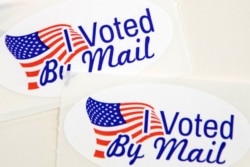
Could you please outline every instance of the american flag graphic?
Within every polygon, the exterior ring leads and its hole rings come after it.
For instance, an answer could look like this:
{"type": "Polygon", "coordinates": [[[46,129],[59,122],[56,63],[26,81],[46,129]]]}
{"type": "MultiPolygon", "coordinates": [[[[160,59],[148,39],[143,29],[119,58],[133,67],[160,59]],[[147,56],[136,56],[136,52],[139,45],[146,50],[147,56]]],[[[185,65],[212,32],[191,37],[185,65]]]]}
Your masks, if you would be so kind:
{"type": "Polygon", "coordinates": [[[86,110],[88,114],[90,120],[94,127],[94,131],[96,136],[96,149],[93,157],[101,158],[105,158],[105,151],[112,140],[114,140],[117,135],[121,133],[130,135],[131,139],[137,144],[142,143],[148,139],[157,136],[163,136],[164,134],[162,127],[161,122],[157,115],[155,114],[154,109],[151,105],[145,103],[137,102],[113,103],[106,103],[97,101],[89,97],[86,103],[86,110]],[[145,111],[149,111],[149,119],[145,123],[145,116],[145,111]],[[148,129],[145,133],[145,124],[148,124],[148,129]]]}
{"type": "Polygon", "coordinates": [[[39,74],[44,67],[45,61],[51,59],[55,59],[63,65],[65,65],[71,61],[78,53],[83,51],[89,48],[82,36],[73,29],[72,26],[65,24],[58,24],[51,26],[47,27],[41,30],[27,35],[19,36],[14,36],[6,35],[5,42],[8,49],[12,54],[18,61],[24,70],[26,74],[28,81],[28,90],[39,89],[39,77],[38,79],[39,74]]]}

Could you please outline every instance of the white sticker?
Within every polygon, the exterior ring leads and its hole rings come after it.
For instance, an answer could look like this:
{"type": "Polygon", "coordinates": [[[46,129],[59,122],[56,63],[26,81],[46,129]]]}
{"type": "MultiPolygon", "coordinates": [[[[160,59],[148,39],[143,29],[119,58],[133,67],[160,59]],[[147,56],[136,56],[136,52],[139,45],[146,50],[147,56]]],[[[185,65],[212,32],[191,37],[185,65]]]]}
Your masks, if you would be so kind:
{"type": "Polygon", "coordinates": [[[104,167],[129,166],[153,166],[162,167],[169,166],[174,167],[185,166],[189,167],[214,166],[228,166],[240,159],[246,153],[249,148],[250,129],[249,124],[245,118],[233,106],[218,98],[201,91],[181,86],[162,84],[131,84],[112,88],[97,92],[85,97],[74,105],[66,115],[64,123],[64,129],[66,137],[73,148],[84,157],[99,165],[104,167]]]}
{"type": "Polygon", "coordinates": [[[96,72],[101,73],[135,74],[145,69],[151,65],[162,56],[171,40],[173,32],[173,26],[169,15],[155,5],[146,0],[140,1],[118,1],[110,0],[110,2],[98,0],[85,1],[75,0],[74,2],[68,1],[59,5],[48,8],[24,20],[8,31],[0,38],[0,74],[2,77],[1,84],[9,88],[25,94],[43,96],[59,96],[62,81],[66,79],[69,71],[85,72],[92,73],[96,72]]]}

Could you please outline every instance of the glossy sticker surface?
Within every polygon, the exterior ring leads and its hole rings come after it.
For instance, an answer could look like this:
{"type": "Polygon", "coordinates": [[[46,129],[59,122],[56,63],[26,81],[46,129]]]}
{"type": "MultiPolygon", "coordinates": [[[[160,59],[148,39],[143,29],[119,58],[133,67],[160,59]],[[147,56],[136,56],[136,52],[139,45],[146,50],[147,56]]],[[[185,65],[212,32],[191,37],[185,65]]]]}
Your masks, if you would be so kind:
{"type": "Polygon", "coordinates": [[[163,55],[172,38],[173,27],[171,19],[169,15],[157,6],[146,0],[140,1],[116,1],[112,0],[103,2],[99,0],[86,1],[74,0],[74,2],[68,1],[59,5],[52,6],[24,20],[5,33],[0,39],[0,64],[1,68],[0,73],[2,77],[1,84],[13,90],[30,95],[45,96],[58,96],[60,92],[63,81],[68,79],[68,72],[75,71],[79,72],[96,73],[136,74],[150,66],[163,55]]]}
{"type": "Polygon", "coordinates": [[[248,122],[238,110],[226,102],[214,96],[198,90],[182,86],[162,84],[133,84],[116,87],[97,92],[83,98],[74,104],[67,114],[64,123],[64,129],[66,137],[71,145],[79,154],[100,166],[106,167],[125,166],[134,166],[138,167],[148,165],[155,165],[160,167],[169,166],[177,167],[182,166],[195,167],[206,166],[227,166],[231,165],[238,160],[246,153],[249,148],[250,127],[248,122]]]}

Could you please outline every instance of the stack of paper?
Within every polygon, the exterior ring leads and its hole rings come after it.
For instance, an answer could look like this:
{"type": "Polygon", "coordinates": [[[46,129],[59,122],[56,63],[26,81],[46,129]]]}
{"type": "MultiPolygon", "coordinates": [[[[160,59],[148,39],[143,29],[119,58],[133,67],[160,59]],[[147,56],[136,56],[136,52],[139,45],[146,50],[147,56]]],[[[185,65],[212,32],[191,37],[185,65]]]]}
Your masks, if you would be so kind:
{"type": "MultiPolygon", "coordinates": [[[[34,167],[105,166],[142,166],[146,165],[167,166],[219,166],[248,167],[250,155],[249,149],[250,93],[249,41],[249,29],[248,8],[249,4],[248,0],[229,1],[159,0],[144,0],[140,2],[129,1],[73,0],[34,1],[28,0],[1,0],[0,5],[0,134],[0,166],[9,167],[34,167]],[[113,121],[100,121],[103,116],[98,108],[93,108],[92,104],[101,105],[123,104],[129,102],[139,102],[148,103],[140,118],[143,125],[137,126],[146,139],[142,141],[137,139],[131,131],[123,132],[115,122],[115,112],[107,115],[113,121]],[[141,148],[138,157],[133,160],[133,150],[127,153],[128,146],[121,151],[122,147],[115,149],[115,140],[120,136],[131,135],[130,142],[141,148]],[[160,142],[172,139],[187,144],[187,148],[181,150],[182,143],[171,149],[169,144],[163,153],[159,151],[160,142]],[[150,125],[162,128],[152,137],[150,125]],[[112,136],[108,127],[117,128],[119,133],[112,136]],[[101,137],[98,132],[103,130],[110,132],[101,137]],[[101,138],[108,143],[104,148],[101,138]],[[35,49],[43,48],[35,52],[32,41],[35,49]],[[149,116],[156,113],[155,117],[149,116]]],[[[126,126],[123,115],[120,125],[126,126]]]]}

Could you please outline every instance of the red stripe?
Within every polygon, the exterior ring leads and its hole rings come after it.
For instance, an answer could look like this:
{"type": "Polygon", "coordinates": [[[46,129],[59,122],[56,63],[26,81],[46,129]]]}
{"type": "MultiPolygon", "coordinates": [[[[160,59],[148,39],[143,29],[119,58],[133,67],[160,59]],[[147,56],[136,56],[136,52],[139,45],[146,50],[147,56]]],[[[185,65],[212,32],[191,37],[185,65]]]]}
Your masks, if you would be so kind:
{"type": "Polygon", "coordinates": [[[123,117],[131,116],[129,115],[141,114],[144,112],[140,111],[134,111],[136,112],[131,112],[123,114],[122,113],[123,117]]]}
{"type": "Polygon", "coordinates": [[[151,129],[161,129],[162,131],[162,126],[158,125],[154,125],[149,128],[151,129]]]}
{"type": "Polygon", "coordinates": [[[51,43],[46,45],[49,47],[50,48],[57,44],[58,42],[63,41],[63,37],[61,37],[51,43]]]}
{"type": "Polygon", "coordinates": [[[73,32],[75,33],[71,33],[71,37],[72,36],[75,37],[73,36],[81,37],[77,32],[73,32]]]}
{"type": "Polygon", "coordinates": [[[107,136],[114,136],[119,133],[125,133],[130,131],[138,127],[138,126],[142,126],[142,122],[140,122],[136,124],[123,129],[111,131],[105,131],[99,130],[95,128],[94,129],[95,133],[100,135],[107,136]]]}
{"type": "Polygon", "coordinates": [[[29,83],[28,84],[28,90],[38,89],[39,87],[37,83],[38,82],[31,82],[29,83]]]}
{"type": "Polygon", "coordinates": [[[51,33],[56,32],[62,30],[62,28],[57,28],[59,29],[55,29],[43,34],[39,31],[39,35],[40,39],[45,38],[45,37],[50,35],[51,33]],[[41,36],[41,34],[42,34],[42,35],[41,36]]]}
{"type": "Polygon", "coordinates": [[[148,139],[152,137],[158,136],[162,136],[165,134],[162,132],[154,132],[141,138],[140,140],[136,141],[137,145],[139,143],[141,143],[148,139]]]}
{"type": "Polygon", "coordinates": [[[38,75],[40,71],[41,70],[37,70],[35,71],[29,72],[25,72],[27,77],[33,77],[38,76],[38,75]]]}
{"type": "Polygon", "coordinates": [[[122,111],[127,110],[131,110],[135,109],[142,110],[145,108],[143,107],[128,107],[124,108],[119,109],[122,111]]]}
{"type": "MultiPolygon", "coordinates": [[[[150,105],[145,103],[137,102],[124,102],[126,103],[121,103],[121,106],[132,105],[141,105],[151,108],[153,111],[154,108],[150,105]]],[[[145,108],[145,107],[144,106],[144,108],[145,108]]]]}
{"type": "Polygon", "coordinates": [[[134,121],[139,120],[143,118],[143,116],[136,116],[138,117],[134,117],[126,120],[126,123],[129,123],[134,121]]]}
{"type": "Polygon", "coordinates": [[[39,31],[39,33],[43,33],[41,32],[46,31],[53,28],[58,27],[72,27],[70,25],[66,24],[59,24],[55,25],[52,26],[48,27],[47,27],[39,31]]]}
{"type": "Polygon", "coordinates": [[[62,54],[58,57],[58,60],[61,61],[64,57],[65,55],[66,57],[67,51],[65,49],[62,54]]]}
{"type": "Polygon", "coordinates": [[[110,141],[98,139],[96,139],[96,143],[99,145],[106,146],[110,143],[110,141]]]}
{"type": "MultiPolygon", "coordinates": [[[[82,37],[78,35],[77,37],[73,37],[72,40],[74,41],[75,40],[79,40],[77,39],[82,40],[82,37]]],[[[85,41],[81,41],[84,43],[85,43],[85,41]]]]}
{"type": "Polygon", "coordinates": [[[72,45],[75,47],[81,44],[82,44],[86,43],[83,41],[80,41],[76,42],[72,45]]]}
{"type": "Polygon", "coordinates": [[[88,46],[84,46],[80,48],[77,49],[77,51],[76,49],[74,53],[70,55],[64,63],[65,64],[66,64],[72,60],[78,53],[87,49],[88,49],[88,46]]]}
{"type": "Polygon", "coordinates": [[[158,120],[152,120],[151,123],[154,123],[159,124],[157,123],[161,124],[162,123],[158,120]]]}
{"type": "Polygon", "coordinates": [[[130,136],[132,136],[132,140],[133,139],[137,137],[142,134],[142,130],[139,130],[130,136]]]}
{"type": "Polygon", "coordinates": [[[102,151],[96,150],[94,154],[94,157],[101,158],[105,158],[104,151],[102,151]]]}
{"type": "MultiPolygon", "coordinates": [[[[61,32],[58,33],[44,39],[41,40],[45,43],[46,43],[52,39],[53,39],[58,36],[61,35],[61,32]]],[[[40,38],[42,38],[41,36],[40,38]]],[[[61,37],[61,39],[62,39],[62,38],[61,37]]]]}

